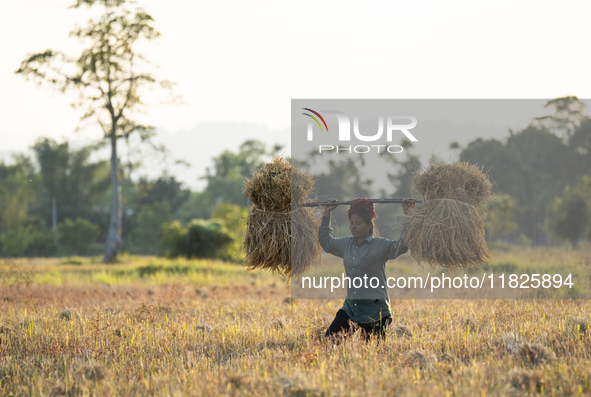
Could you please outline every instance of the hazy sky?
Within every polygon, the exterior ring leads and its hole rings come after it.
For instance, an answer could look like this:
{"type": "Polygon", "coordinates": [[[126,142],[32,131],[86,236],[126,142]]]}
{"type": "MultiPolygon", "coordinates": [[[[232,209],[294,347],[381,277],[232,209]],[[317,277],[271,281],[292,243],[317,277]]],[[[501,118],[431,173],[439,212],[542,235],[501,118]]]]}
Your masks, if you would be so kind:
{"type": "MultiPolygon", "coordinates": [[[[588,50],[591,1],[422,1],[418,2],[380,1],[357,2],[345,1],[174,1],[140,0],[136,3],[153,15],[163,36],[144,53],[159,66],[158,76],[178,82],[177,90],[187,104],[180,107],[151,107],[146,120],[169,132],[191,129],[195,123],[215,122],[252,123],[283,131],[281,136],[269,137],[282,142],[289,142],[290,98],[550,98],[567,95],[591,98],[591,55],[588,50]]],[[[75,24],[86,22],[90,11],[67,9],[74,0],[0,0],[0,36],[2,40],[2,61],[0,65],[0,111],[2,116],[0,150],[24,150],[39,136],[72,137],[80,114],[68,107],[70,99],[47,89],[41,89],[13,73],[27,54],[48,49],[74,50],[76,41],[67,37],[75,24]]],[[[96,131],[87,131],[82,137],[96,137],[96,131]]]]}

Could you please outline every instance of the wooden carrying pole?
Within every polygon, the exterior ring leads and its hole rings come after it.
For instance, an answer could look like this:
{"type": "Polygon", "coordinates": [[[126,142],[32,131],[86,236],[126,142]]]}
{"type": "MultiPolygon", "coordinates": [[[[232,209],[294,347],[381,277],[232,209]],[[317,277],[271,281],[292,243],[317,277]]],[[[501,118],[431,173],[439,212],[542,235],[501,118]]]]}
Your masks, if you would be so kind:
{"type": "MultiPolygon", "coordinates": [[[[325,202],[313,202],[301,204],[300,207],[313,207],[335,205],[350,205],[353,200],[345,201],[325,202]]],[[[416,203],[422,203],[422,200],[416,199],[404,199],[400,198],[392,199],[385,199],[368,199],[367,201],[371,203],[401,203],[405,200],[416,203]]]]}

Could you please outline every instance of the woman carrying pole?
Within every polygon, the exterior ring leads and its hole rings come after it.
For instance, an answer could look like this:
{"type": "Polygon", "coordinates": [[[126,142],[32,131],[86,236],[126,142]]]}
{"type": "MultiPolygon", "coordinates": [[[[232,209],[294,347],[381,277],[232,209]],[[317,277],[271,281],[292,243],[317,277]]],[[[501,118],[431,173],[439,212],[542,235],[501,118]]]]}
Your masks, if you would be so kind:
{"type": "MultiPolygon", "coordinates": [[[[319,233],[319,243],[325,251],[338,257],[343,258],[346,276],[349,280],[347,287],[347,294],[343,306],[336,314],[335,318],[326,332],[326,336],[348,335],[351,330],[351,322],[358,324],[367,339],[376,334],[384,338],[387,327],[392,322],[385,269],[387,260],[394,259],[408,251],[401,237],[395,241],[378,237],[374,222],[377,217],[373,203],[369,202],[367,198],[357,198],[351,202],[351,206],[347,213],[350,223],[351,237],[333,238],[330,223],[331,212],[338,206],[334,205],[326,205],[319,233]],[[366,281],[360,287],[356,286],[360,280],[366,281]],[[367,280],[372,280],[371,286],[367,286],[367,280]],[[375,284],[376,278],[379,283],[375,284]]],[[[406,199],[402,202],[405,215],[410,214],[415,204],[414,200],[406,199]]],[[[330,198],[329,203],[338,201],[330,198]]]]}

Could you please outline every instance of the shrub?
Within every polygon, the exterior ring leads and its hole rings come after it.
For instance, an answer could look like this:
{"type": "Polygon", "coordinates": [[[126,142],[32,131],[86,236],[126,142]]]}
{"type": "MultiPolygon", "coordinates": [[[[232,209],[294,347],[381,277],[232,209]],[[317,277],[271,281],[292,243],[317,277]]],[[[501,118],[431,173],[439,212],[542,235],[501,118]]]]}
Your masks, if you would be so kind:
{"type": "Polygon", "coordinates": [[[28,246],[33,243],[34,237],[31,226],[19,226],[14,228],[13,228],[2,234],[0,238],[2,252],[3,256],[14,257],[21,256],[25,256],[28,246]]]}
{"type": "Polygon", "coordinates": [[[189,250],[187,238],[188,231],[189,230],[178,221],[172,221],[174,222],[167,223],[162,226],[162,233],[161,246],[164,251],[164,254],[169,257],[176,257],[181,255],[189,250]]]}
{"type": "Polygon", "coordinates": [[[183,256],[187,258],[216,258],[227,259],[227,248],[233,241],[232,237],[222,222],[216,219],[209,220],[195,219],[190,222],[186,227],[177,221],[163,225],[163,237],[161,243],[166,255],[170,257],[174,257],[183,256]]]}
{"type": "Polygon", "coordinates": [[[53,241],[54,237],[53,233],[41,222],[35,224],[26,224],[11,228],[0,234],[0,255],[6,257],[29,256],[47,256],[55,254],[56,248],[53,241]]]}
{"type": "Polygon", "coordinates": [[[228,203],[222,203],[215,208],[211,216],[212,219],[216,219],[220,221],[225,225],[226,229],[234,241],[230,244],[229,244],[225,254],[224,259],[243,260],[245,256],[244,252],[239,253],[242,242],[244,238],[244,234],[246,229],[246,219],[248,215],[248,209],[240,206],[228,203]]]}
{"type": "Polygon", "coordinates": [[[87,253],[91,246],[100,234],[100,230],[98,226],[87,220],[82,218],[77,218],[74,221],[68,218],[65,221],[58,225],[58,241],[63,251],[69,254],[75,254],[79,255],[87,253]]]}

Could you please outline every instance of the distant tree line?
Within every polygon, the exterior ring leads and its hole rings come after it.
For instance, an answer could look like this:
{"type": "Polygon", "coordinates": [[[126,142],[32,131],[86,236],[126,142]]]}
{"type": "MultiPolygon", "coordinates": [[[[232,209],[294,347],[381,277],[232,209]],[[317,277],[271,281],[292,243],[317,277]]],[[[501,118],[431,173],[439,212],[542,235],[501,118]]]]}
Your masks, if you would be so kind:
{"type": "MultiPolygon", "coordinates": [[[[486,204],[483,212],[489,241],[504,241],[512,243],[541,245],[568,242],[573,246],[591,238],[591,120],[581,112],[583,105],[575,96],[550,100],[547,105],[555,109],[554,115],[534,119],[529,126],[520,131],[512,131],[506,140],[476,139],[463,148],[453,142],[450,148],[458,151],[459,159],[481,165],[494,183],[495,200],[486,204]]],[[[40,138],[33,147],[33,156],[17,155],[11,164],[0,163],[0,256],[101,255],[109,231],[111,190],[110,161],[93,159],[93,154],[103,143],[74,150],[67,142],[59,143],[47,138],[40,138]]],[[[238,253],[249,203],[242,193],[246,178],[267,159],[281,151],[281,146],[268,147],[260,141],[248,140],[236,152],[225,151],[212,159],[212,165],[202,178],[207,183],[201,191],[192,191],[167,173],[153,179],[144,177],[133,179],[120,164],[118,169],[122,190],[122,250],[127,253],[193,257],[214,257],[229,260],[240,260],[238,253]]],[[[363,174],[364,161],[362,156],[332,156],[322,171],[316,173],[315,195],[319,198],[392,197],[412,196],[412,175],[421,164],[410,143],[404,141],[405,155],[387,157],[391,189],[375,189],[372,180],[363,174]]],[[[380,211],[378,225],[384,236],[395,237],[399,208],[392,211],[380,211]]],[[[335,213],[342,234],[348,234],[346,214],[335,213]]],[[[316,159],[312,154],[303,165],[312,165],[316,159]]]]}
{"type": "MultiPolygon", "coordinates": [[[[100,255],[103,251],[109,228],[111,191],[110,178],[110,163],[105,160],[92,160],[93,154],[102,144],[74,149],[67,142],[58,143],[48,138],[40,138],[33,147],[33,156],[17,155],[10,165],[0,162],[0,256],[8,257],[29,256],[82,255],[100,255]]],[[[141,177],[133,181],[123,167],[119,167],[119,177],[123,191],[122,232],[122,251],[137,254],[200,257],[215,257],[228,260],[239,260],[238,252],[242,238],[247,202],[243,196],[244,180],[271,155],[282,149],[279,145],[269,148],[261,142],[249,140],[243,143],[237,153],[225,151],[213,159],[213,164],[203,176],[207,186],[201,191],[191,191],[172,176],[165,174],[155,179],[141,177]]]]}
{"type": "Polygon", "coordinates": [[[546,106],[554,109],[554,115],[534,118],[529,126],[518,132],[510,131],[510,136],[504,141],[493,139],[487,140],[477,139],[461,149],[460,159],[481,165],[495,184],[494,189],[498,199],[487,206],[489,235],[493,237],[544,245],[557,241],[570,241],[573,246],[585,238],[591,239],[591,193],[589,181],[591,174],[591,120],[582,111],[584,104],[575,97],[565,97],[548,101],[546,106]],[[501,212],[504,216],[498,216],[497,212],[501,212]]]}
{"type": "MultiPolygon", "coordinates": [[[[586,105],[574,96],[552,99],[545,106],[554,110],[553,115],[534,118],[529,126],[519,131],[510,131],[510,136],[506,140],[490,139],[476,139],[463,148],[456,142],[450,143],[450,150],[457,151],[459,159],[481,166],[494,184],[495,200],[484,205],[483,217],[485,221],[488,240],[528,245],[545,245],[567,241],[574,247],[584,240],[591,241],[591,119],[582,112],[586,105]]],[[[397,197],[402,198],[412,196],[412,178],[415,171],[422,165],[409,140],[401,143],[405,150],[401,156],[384,155],[392,188],[388,190],[375,188],[371,179],[363,176],[360,170],[364,167],[363,154],[357,157],[333,155],[325,164],[325,171],[317,174],[316,194],[322,198],[387,197],[397,197]]],[[[379,218],[377,222],[383,235],[391,238],[396,236],[397,215],[401,213],[400,207],[389,211],[382,208],[378,209],[379,218]]],[[[348,221],[342,210],[333,214],[344,235],[348,233],[348,221]]],[[[308,162],[313,164],[317,155],[312,153],[308,162]]]]}

